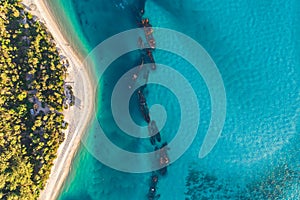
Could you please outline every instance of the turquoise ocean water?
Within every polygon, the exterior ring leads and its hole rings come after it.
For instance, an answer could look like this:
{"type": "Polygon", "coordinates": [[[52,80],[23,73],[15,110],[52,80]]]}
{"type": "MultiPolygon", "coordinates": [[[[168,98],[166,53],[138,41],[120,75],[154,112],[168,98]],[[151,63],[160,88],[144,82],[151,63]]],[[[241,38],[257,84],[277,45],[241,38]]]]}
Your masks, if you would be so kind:
{"type": "MultiPolygon", "coordinates": [[[[300,134],[300,2],[295,0],[252,1],[240,0],[179,0],[175,1],[165,0],[146,0],[145,17],[149,17],[153,26],[169,28],[185,33],[201,44],[214,60],[223,78],[227,99],[227,116],[222,135],[212,152],[203,159],[198,159],[198,153],[209,124],[210,116],[210,97],[203,79],[195,74],[187,62],[175,55],[158,50],[154,54],[157,63],[165,64],[178,70],[188,79],[195,90],[201,111],[200,125],[196,139],[184,155],[169,167],[167,175],[159,179],[157,192],[162,200],[179,199],[300,199],[300,154],[299,150],[300,134]]],[[[107,38],[122,31],[137,27],[136,18],[136,9],[142,6],[141,1],[127,0],[66,0],[62,1],[52,1],[51,6],[55,8],[62,21],[69,25],[65,29],[71,33],[75,46],[89,51],[107,38]]],[[[145,199],[149,188],[149,174],[130,174],[117,171],[105,166],[95,159],[82,144],[73,162],[71,171],[62,189],[59,200],[114,200],[145,199]]],[[[108,137],[117,145],[131,151],[144,151],[144,147],[148,145],[149,141],[134,140],[121,132],[111,120],[109,106],[110,100],[109,96],[115,83],[122,74],[137,64],[138,57],[135,51],[118,59],[104,75],[104,89],[98,90],[98,118],[104,129],[115,131],[108,137]]],[[[149,105],[160,103],[166,107],[169,117],[161,135],[165,141],[172,141],[180,120],[179,106],[175,96],[163,88],[151,84],[147,89],[146,97],[149,105]]],[[[131,114],[137,123],[143,124],[142,117],[134,107],[134,98],[131,107],[131,114]]],[[[94,146],[93,137],[98,133],[88,132],[88,144],[94,146]]]]}

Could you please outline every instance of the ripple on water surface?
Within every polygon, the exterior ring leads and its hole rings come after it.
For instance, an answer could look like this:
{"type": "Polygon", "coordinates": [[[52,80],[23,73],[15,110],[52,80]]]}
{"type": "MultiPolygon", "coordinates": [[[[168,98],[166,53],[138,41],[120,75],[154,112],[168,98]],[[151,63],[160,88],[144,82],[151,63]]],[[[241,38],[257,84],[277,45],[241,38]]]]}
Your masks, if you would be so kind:
{"type": "MultiPolygon", "coordinates": [[[[227,102],[227,117],[222,135],[212,152],[203,159],[199,160],[197,156],[210,120],[210,100],[208,92],[202,79],[193,75],[190,71],[191,66],[183,60],[173,55],[158,51],[154,54],[156,61],[172,66],[191,79],[193,86],[196,90],[201,110],[200,126],[197,138],[185,155],[169,167],[168,175],[160,180],[158,191],[161,195],[161,199],[185,199],[206,199],[234,199],[299,198],[299,165],[299,116],[300,107],[299,70],[300,60],[299,55],[300,15],[300,8],[297,1],[256,1],[230,0],[225,2],[221,0],[197,0],[191,1],[149,0],[146,4],[146,16],[150,18],[152,25],[171,28],[183,32],[195,39],[204,47],[214,60],[222,76],[226,90],[227,102]]],[[[82,199],[141,199],[147,192],[149,174],[132,175],[114,171],[102,165],[85,152],[77,154],[71,173],[62,194],[65,199],[82,195],[82,199]],[[80,190],[82,185],[86,186],[84,190],[80,190]]],[[[110,1],[73,1],[88,41],[92,47],[109,36],[123,30],[135,27],[134,17],[128,10],[117,7],[110,1]]],[[[163,90],[159,90],[155,87],[149,87],[149,99],[150,103],[160,102],[164,94],[163,90]]],[[[176,110],[176,99],[172,97],[168,104],[176,110]]],[[[169,123],[166,128],[167,132],[172,130],[175,124],[169,123]]]]}

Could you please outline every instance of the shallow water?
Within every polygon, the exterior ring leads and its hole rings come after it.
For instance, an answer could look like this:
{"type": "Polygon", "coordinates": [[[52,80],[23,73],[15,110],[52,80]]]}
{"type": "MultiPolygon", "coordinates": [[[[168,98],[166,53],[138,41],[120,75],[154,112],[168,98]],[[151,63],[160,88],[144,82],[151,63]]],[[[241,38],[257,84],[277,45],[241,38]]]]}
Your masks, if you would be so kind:
{"type": "MultiPolygon", "coordinates": [[[[146,1],[145,16],[149,17],[153,26],[170,28],[185,33],[201,44],[211,56],[221,73],[225,85],[227,100],[227,116],[222,135],[215,147],[205,159],[198,159],[198,153],[209,124],[210,116],[210,96],[203,79],[195,73],[189,63],[175,55],[158,50],[154,54],[157,63],[165,64],[176,69],[189,80],[197,95],[201,112],[200,125],[196,139],[186,153],[168,168],[168,174],[159,180],[158,191],[162,199],[274,199],[296,199],[300,197],[299,188],[300,168],[299,137],[300,91],[300,4],[295,0],[287,2],[282,0],[249,2],[244,0],[233,1],[209,0],[170,1],[166,0],[146,1]]],[[[117,171],[105,166],[95,159],[82,145],[73,163],[71,172],[58,199],[110,199],[146,199],[150,174],[130,174],[117,171]]],[[[60,6],[74,17],[69,17],[84,46],[90,50],[108,37],[125,30],[137,27],[135,11],[140,6],[133,1],[118,0],[110,1],[89,0],[83,1],[65,0],[60,6]]],[[[102,90],[98,90],[98,118],[104,129],[115,131],[109,137],[116,145],[131,151],[143,151],[148,145],[149,141],[134,140],[119,130],[111,119],[111,114],[109,110],[110,94],[118,78],[129,69],[137,64],[139,59],[135,51],[118,59],[105,74],[102,90]]],[[[163,140],[170,142],[175,134],[180,120],[179,105],[174,95],[166,93],[166,89],[151,84],[147,89],[148,104],[162,103],[170,116],[162,132],[163,140]]],[[[130,112],[137,123],[143,124],[142,117],[134,107],[135,101],[133,98],[130,112]]],[[[90,132],[88,136],[88,145],[94,146],[93,137],[98,133],[90,132]]]]}

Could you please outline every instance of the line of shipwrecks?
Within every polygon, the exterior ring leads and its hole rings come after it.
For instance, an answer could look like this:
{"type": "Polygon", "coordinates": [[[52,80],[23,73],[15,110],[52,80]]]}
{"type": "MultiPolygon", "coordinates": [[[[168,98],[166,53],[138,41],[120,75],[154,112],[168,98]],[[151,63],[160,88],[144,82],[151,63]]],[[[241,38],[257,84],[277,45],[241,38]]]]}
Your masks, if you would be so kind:
{"type": "MultiPolygon", "coordinates": [[[[148,106],[147,101],[144,95],[144,91],[147,86],[149,72],[147,69],[145,75],[144,73],[145,84],[139,88],[137,92],[139,105],[139,109],[145,121],[148,125],[148,133],[150,138],[150,142],[156,152],[157,158],[157,163],[160,167],[160,169],[156,171],[152,172],[149,183],[149,188],[147,196],[148,200],[154,200],[160,198],[160,194],[157,194],[157,186],[159,181],[159,177],[167,175],[167,167],[170,162],[167,151],[168,151],[167,142],[162,143],[162,138],[158,128],[155,121],[151,119],[148,106]]],[[[152,54],[156,47],[155,40],[153,36],[153,29],[148,18],[142,18],[143,12],[141,12],[141,19],[139,23],[140,27],[144,29],[146,44],[140,36],[138,39],[138,43],[141,50],[141,62],[138,68],[138,72],[141,72],[143,68],[145,63],[149,63],[152,70],[156,70],[156,66],[153,54],[152,54]]],[[[132,79],[136,80],[139,74],[139,73],[133,75],[132,79]]]]}
{"type": "MultiPolygon", "coordinates": [[[[155,39],[153,35],[154,31],[151,24],[149,19],[143,17],[144,11],[145,0],[140,0],[141,6],[140,8],[134,8],[133,12],[137,11],[137,23],[140,28],[144,30],[144,37],[139,37],[137,42],[139,46],[141,55],[140,62],[137,68],[137,72],[132,75],[132,80],[135,82],[140,77],[145,80],[145,83],[138,89],[137,93],[139,110],[142,115],[144,120],[148,125],[148,131],[150,142],[156,154],[157,162],[156,164],[160,167],[160,169],[152,172],[149,181],[149,189],[147,195],[147,200],[156,200],[160,198],[160,194],[157,194],[157,187],[159,180],[159,178],[167,174],[167,167],[170,161],[167,151],[168,151],[168,146],[167,142],[164,142],[157,126],[155,120],[151,119],[148,106],[147,101],[145,97],[144,92],[147,86],[149,73],[157,68],[153,54],[153,52],[156,48],[156,44],[155,39]],[[150,70],[149,71],[148,66],[150,66],[150,70]]],[[[130,84],[128,88],[132,88],[130,84]]]]}

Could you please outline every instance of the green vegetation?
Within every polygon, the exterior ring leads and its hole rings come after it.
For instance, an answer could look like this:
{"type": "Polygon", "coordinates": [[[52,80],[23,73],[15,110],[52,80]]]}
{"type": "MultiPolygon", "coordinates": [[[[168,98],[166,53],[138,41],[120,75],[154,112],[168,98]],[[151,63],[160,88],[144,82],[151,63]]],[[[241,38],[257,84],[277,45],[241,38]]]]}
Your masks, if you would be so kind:
{"type": "Polygon", "coordinates": [[[64,137],[63,131],[64,127],[63,115],[61,114],[65,97],[64,90],[64,78],[66,73],[66,69],[61,60],[55,44],[52,37],[47,31],[45,27],[30,14],[24,11],[24,7],[19,0],[0,0],[0,110],[0,199],[6,200],[21,199],[37,199],[49,176],[51,167],[56,156],[57,150],[64,137]]]}

